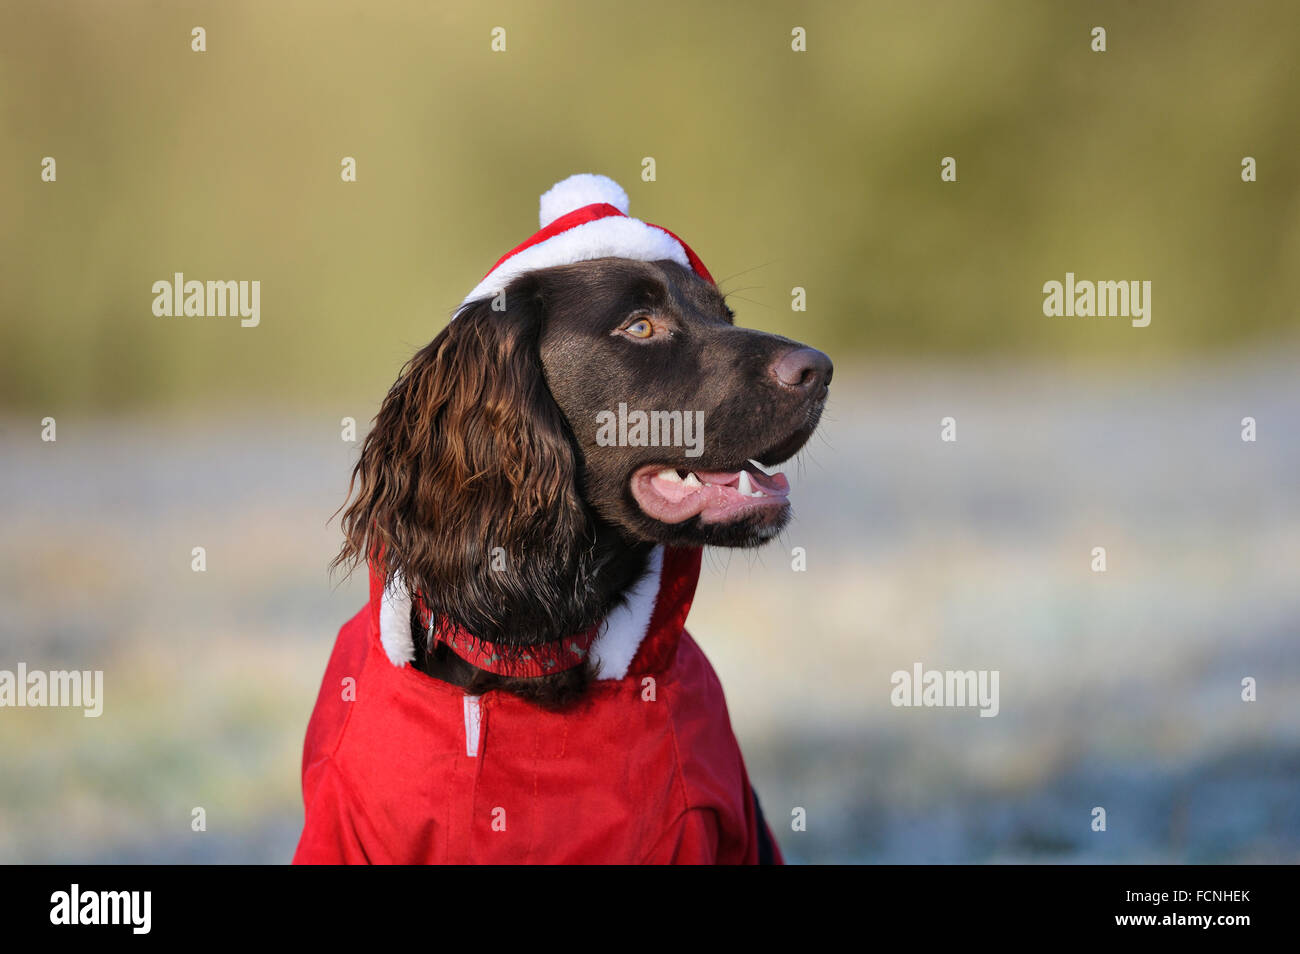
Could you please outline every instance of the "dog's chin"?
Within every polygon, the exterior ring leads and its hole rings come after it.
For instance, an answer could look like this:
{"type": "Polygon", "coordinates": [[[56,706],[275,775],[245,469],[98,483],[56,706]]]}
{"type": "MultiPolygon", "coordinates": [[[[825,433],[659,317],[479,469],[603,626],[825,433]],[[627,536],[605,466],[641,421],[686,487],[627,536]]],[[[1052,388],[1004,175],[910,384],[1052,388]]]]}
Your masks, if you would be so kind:
{"type": "Polygon", "coordinates": [[[657,542],[679,547],[706,546],[729,548],[754,548],[762,546],[775,537],[784,528],[790,517],[790,507],[788,503],[780,510],[770,513],[754,514],[725,523],[713,524],[702,523],[697,517],[680,524],[670,525],[655,522],[653,534],[657,542]]]}
{"type": "Polygon", "coordinates": [[[641,534],[660,542],[675,545],[705,545],[729,547],[757,547],[776,536],[790,519],[789,484],[783,473],[767,473],[750,460],[735,468],[689,470],[660,463],[645,465],[634,471],[629,482],[629,490],[639,512],[641,534]]]}

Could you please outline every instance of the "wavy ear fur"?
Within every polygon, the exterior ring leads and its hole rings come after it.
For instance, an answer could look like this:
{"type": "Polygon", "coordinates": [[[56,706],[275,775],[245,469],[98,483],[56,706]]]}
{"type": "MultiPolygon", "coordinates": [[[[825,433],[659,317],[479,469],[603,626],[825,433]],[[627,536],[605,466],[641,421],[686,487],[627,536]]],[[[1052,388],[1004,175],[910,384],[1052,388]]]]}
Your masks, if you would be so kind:
{"type": "Polygon", "coordinates": [[[539,283],[527,275],[506,288],[506,311],[493,311],[490,298],[466,305],[440,334],[408,362],[382,404],[354,471],[342,524],[346,541],[334,564],[348,567],[373,559],[388,583],[398,574],[432,611],[485,640],[521,647],[579,632],[599,620],[593,614],[596,530],[577,487],[577,461],[568,425],[547,387],[537,348],[545,313],[539,283]]]}

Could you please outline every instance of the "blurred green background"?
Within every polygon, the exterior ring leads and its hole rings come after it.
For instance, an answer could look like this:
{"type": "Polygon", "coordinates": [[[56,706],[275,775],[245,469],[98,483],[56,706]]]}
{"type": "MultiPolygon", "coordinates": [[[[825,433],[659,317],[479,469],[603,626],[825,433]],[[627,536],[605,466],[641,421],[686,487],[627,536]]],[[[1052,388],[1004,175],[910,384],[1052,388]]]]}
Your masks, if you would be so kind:
{"type": "Polygon", "coordinates": [[[0,709],[0,860],[287,861],[301,823],[297,770],[303,732],[335,630],[366,599],[361,584],[326,576],[355,445],[339,439],[344,415],[365,426],[398,370],[500,255],[535,231],[538,194],[574,171],[604,172],[626,186],[633,215],[671,227],[701,255],[745,323],[826,349],[838,368],[823,431],[791,470],[797,521],[780,542],[757,553],[709,552],[691,627],[719,670],[754,781],[788,857],[802,861],[1251,861],[1300,859],[1300,769],[1299,420],[1300,6],[1292,2],[531,3],[0,2],[0,668],[104,668],[106,713],[0,709]],[[889,707],[889,674],[920,660],[928,667],[1002,671],[1001,716],[889,707]],[[1070,272],[1093,280],[1151,280],[1153,321],[1043,317],[1041,286],[1070,272]],[[196,280],[260,280],[262,322],[153,316],[151,285],[179,271],[196,280]],[[1239,702],[1242,676],[1262,678],[1259,703],[1239,702]],[[1109,835],[1088,830],[1093,805],[1111,811],[1109,835]],[[1109,546],[1109,574],[1089,572],[1094,545],[1109,546]],[[958,443],[939,443],[938,420],[957,417],[958,443]],[[1243,415],[1259,418],[1259,443],[1238,439],[1243,415]],[[808,809],[809,831],[789,831],[791,806],[808,809]],[[790,572],[790,547],[807,549],[808,573],[790,572]],[[58,417],[58,443],[39,440],[44,415],[58,417]],[[208,547],[208,572],[190,572],[194,545],[208,547]],[[943,156],[957,158],[958,182],[939,181],[943,156]],[[357,158],[358,182],[340,181],[342,157],[357,158]],[[1242,157],[1257,159],[1259,182],[1241,182],[1242,157]],[[42,157],[57,159],[58,182],[40,181],[42,157]],[[194,806],[208,810],[208,832],[189,830],[194,806]],[[790,51],[792,27],[807,29],[807,53],[790,51]],[[192,27],[206,28],[207,53],[190,51],[192,27]],[[808,311],[790,310],[792,287],[807,289],[808,311]],[[1089,49],[1096,25],[1107,28],[1107,53],[1089,49]],[[495,26],[506,28],[506,53],[490,51],[495,26]]]}
{"type": "Polygon", "coordinates": [[[28,408],[124,406],[268,397],[306,401],[374,394],[409,347],[426,341],[494,260],[536,228],[536,196],[573,171],[603,171],[627,187],[634,215],[666,224],[695,247],[725,288],[754,303],[745,319],[845,354],[1019,351],[1146,360],[1196,349],[1238,347],[1294,327],[1300,248],[1299,5],[1287,2],[948,2],[900,3],[227,3],[4,3],[0,33],[0,191],[5,227],[0,242],[0,401],[28,408]],[[1070,270],[1083,277],[1153,281],[1155,320],[1141,334],[1104,322],[1044,319],[1041,284],[1070,270]],[[263,326],[154,318],[150,285],[180,269],[191,277],[261,280],[263,326]],[[939,182],[941,157],[958,159],[958,183],[939,182]],[[40,159],[57,158],[58,184],[40,182],[40,159]],[[790,312],[790,288],[808,289],[808,312],[790,312]],[[341,157],[358,159],[358,182],[340,182],[341,157]],[[1092,26],[1108,29],[1108,52],[1090,51],[1092,26]],[[207,28],[207,53],[190,52],[192,26],[207,28]],[[1241,182],[1240,160],[1257,158],[1259,182],[1241,182]],[[491,27],[507,28],[507,52],[490,51],[491,27]],[[807,29],[807,53],[790,51],[793,25],[807,29]],[[657,159],[657,182],[640,181],[644,156],[657,159]]]}

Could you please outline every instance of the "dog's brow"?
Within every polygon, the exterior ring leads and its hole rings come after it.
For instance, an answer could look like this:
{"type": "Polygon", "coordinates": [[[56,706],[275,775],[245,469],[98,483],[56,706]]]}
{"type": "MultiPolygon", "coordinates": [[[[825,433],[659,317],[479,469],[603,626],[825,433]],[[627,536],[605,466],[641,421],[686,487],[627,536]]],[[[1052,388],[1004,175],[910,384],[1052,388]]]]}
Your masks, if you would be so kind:
{"type": "Polygon", "coordinates": [[[635,281],[630,288],[633,296],[640,304],[661,305],[665,300],[665,284],[649,276],[645,276],[635,281]]]}
{"type": "Polygon", "coordinates": [[[691,309],[709,316],[717,315],[721,311],[725,321],[734,325],[734,316],[732,310],[727,306],[725,297],[716,287],[699,282],[692,285],[684,286],[673,284],[673,298],[678,307],[685,310],[687,305],[691,309]]]}

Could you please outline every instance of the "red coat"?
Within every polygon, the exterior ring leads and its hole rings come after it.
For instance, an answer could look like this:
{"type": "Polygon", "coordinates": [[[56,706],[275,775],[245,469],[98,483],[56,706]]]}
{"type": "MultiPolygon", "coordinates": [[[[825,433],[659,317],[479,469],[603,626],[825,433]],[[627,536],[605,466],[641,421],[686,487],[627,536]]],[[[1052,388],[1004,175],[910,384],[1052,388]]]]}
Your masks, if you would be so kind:
{"type": "MultiPolygon", "coordinates": [[[[755,863],[782,859],[757,806],[715,672],[684,626],[701,564],[699,549],[662,550],[642,616],[619,664],[619,646],[597,642],[592,654],[612,661],[579,704],[560,713],[548,712],[504,692],[491,691],[477,697],[394,661],[391,633],[381,631],[382,587],[372,575],[370,602],[339,633],[307,732],[302,768],[306,819],[294,863],[755,863]]],[[[629,618],[635,617],[636,599],[629,599],[629,618]]]]}

